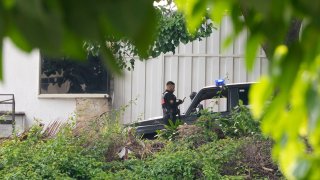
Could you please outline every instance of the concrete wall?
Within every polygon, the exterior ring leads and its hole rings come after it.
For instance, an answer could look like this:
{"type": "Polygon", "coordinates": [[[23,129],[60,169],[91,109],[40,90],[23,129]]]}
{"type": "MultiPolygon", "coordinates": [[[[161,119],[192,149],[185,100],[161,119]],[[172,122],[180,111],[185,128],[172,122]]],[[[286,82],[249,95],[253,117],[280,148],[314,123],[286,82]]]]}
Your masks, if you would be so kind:
{"type": "Polygon", "coordinates": [[[268,63],[264,53],[261,49],[259,50],[256,63],[253,71],[249,73],[245,68],[244,53],[247,36],[246,31],[237,39],[227,49],[223,48],[224,40],[230,35],[232,28],[231,21],[226,16],[221,23],[218,29],[213,31],[210,37],[206,38],[201,41],[195,41],[186,45],[182,44],[177,48],[175,54],[164,54],[157,58],[142,62],[137,60],[134,71],[126,72],[124,76],[115,78],[114,107],[118,108],[125,105],[130,104],[125,113],[123,119],[123,123],[129,123],[135,121],[143,120],[157,116],[162,116],[160,101],[163,92],[165,88],[165,83],[170,80],[176,82],[176,96],[181,99],[187,97],[184,104],[181,105],[181,112],[185,112],[190,103],[189,94],[193,91],[198,91],[205,86],[213,85],[215,79],[225,78],[227,83],[250,82],[257,81],[261,74],[267,73],[268,63]]]}

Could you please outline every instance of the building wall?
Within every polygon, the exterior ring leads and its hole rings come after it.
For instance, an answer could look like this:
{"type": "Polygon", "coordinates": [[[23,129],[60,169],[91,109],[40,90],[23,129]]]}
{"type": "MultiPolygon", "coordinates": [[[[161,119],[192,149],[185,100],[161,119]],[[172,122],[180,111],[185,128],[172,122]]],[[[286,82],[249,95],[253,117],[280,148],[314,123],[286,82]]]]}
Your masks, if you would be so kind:
{"type": "MultiPolygon", "coordinates": [[[[201,41],[197,41],[185,45],[181,44],[176,50],[176,54],[165,54],[153,59],[146,61],[141,61],[137,60],[135,64],[135,70],[130,72],[126,71],[122,77],[115,77],[114,84],[114,92],[111,97],[113,101],[113,106],[118,108],[129,104],[123,117],[124,123],[147,119],[156,116],[162,116],[161,112],[160,99],[165,87],[165,82],[172,79],[176,84],[176,94],[178,98],[182,98],[187,97],[181,108],[183,113],[190,102],[188,96],[193,91],[197,91],[205,86],[213,84],[215,79],[226,78],[226,83],[256,81],[260,75],[266,73],[267,69],[267,60],[261,50],[260,50],[255,67],[252,73],[248,73],[245,69],[244,62],[244,44],[246,40],[246,33],[244,33],[227,49],[222,48],[224,40],[229,34],[232,28],[229,20],[224,18],[218,30],[215,30],[211,36],[201,41]]],[[[106,104],[107,99],[102,96],[46,96],[39,96],[38,92],[39,84],[39,70],[40,58],[39,51],[35,50],[30,53],[23,53],[8,40],[5,40],[3,50],[3,70],[4,78],[0,85],[0,94],[15,94],[16,108],[16,112],[24,112],[26,115],[26,127],[34,123],[34,119],[38,119],[47,124],[55,120],[65,120],[75,113],[84,114],[75,112],[85,109],[90,109],[98,104],[104,107],[105,111],[108,111],[106,104]],[[92,99],[87,101],[83,99],[92,99]]],[[[90,117],[95,117],[104,112],[99,108],[92,108],[100,110],[95,112],[91,112],[90,117]]],[[[84,122],[88,117],[81,118],[84,122]]]]}
{"type": "Polygon", "coordinates": [[[247,72],[245,68],[244,59],[245,42],[247,38],[246,32],[242,33],[240,37],[233,42],[228,48],[223,48],[224,40],[230,35],[232,28],[229,18],[224,18],[217,30],[214,30],[211,36],[201,41],[195,41],[186,45],[182,44],[177,48],[175,54],[165,54],[160,57],[141,62],[137,59],[134,71],[126,71],[122,77],[115,77],[115,89],[113,97],[113,106],[117,108],[122,107],[126,105],[130,105],[126,110],[123,117],[123,122],[126,123],[142,120],[157,116],[162,116],[160,101],[163,92],[165,88],[165,83],[170,80],[176,82],[176,97],[182,99],[187,96],[185,102],[181,106],[181,112],[184,112],[190,103],[189,94],[193,91],[199,91],[203,86],[213,85],[215,79],[226,79],[226,83],[250,82],[257,81],[261,74],[265,74],[267,71],[268,62],[262,50],[259,51],[254,69],[251,73],[247,72]]]}
{"type": "Polygon", "coordinates": [[[34,122],[34,119],[38,119],[43,121],[44,123],[48,123],[55,120],[64,120],[68,118],[73,112],[76,104],[75,99],[41,99],[38,97],[39,79],[39,51],[35,50],[30,53],[23,53],[8,40],[5,40],[3,50],[3,73],[4,77],[0,85],[0,94],[15,94],[16,110],[18,112],[24,112],[26,115],[26,125],[28,126],[34,122]]]}

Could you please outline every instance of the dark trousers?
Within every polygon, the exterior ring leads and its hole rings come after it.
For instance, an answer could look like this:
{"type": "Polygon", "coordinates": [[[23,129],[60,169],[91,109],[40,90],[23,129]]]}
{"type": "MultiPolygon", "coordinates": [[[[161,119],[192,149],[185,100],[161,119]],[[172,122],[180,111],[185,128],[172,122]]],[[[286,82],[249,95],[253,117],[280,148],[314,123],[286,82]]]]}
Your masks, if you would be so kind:
{"type": "Polygon", "coordinates": [[[176,122],[177,116],[176,115],[178,114],[170,113],[164,113],[163,116],[163,120],[164,124],[169,125],[169,118],[174,124],[176,122]]]}

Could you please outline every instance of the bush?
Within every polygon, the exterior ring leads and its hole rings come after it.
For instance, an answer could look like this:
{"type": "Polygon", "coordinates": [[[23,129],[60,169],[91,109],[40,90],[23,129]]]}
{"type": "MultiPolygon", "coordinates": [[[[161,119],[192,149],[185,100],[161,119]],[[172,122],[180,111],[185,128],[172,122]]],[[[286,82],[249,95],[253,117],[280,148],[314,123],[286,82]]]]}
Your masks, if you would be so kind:
{"type": "Polygon", "coordinates": [[[127,140],[127,133],[123,127],[120,123],[120,119],[121,115],[124,111],[127,105],[119,110],[114,110],[107,113],[96,119],[88,124],[88,126],[81,129],[76,129],[77,132],[75,134],[83,141],[82,143],[85,147],[86,154],[93,156],[101,161],[112,161],[118,158],[117,154],[119,149],[124,146],[127,140]]]}
{"type": "Polygon", "coordinates": [[[199,150],[203,166],[202,168],[203,176],[207,179],[221,179],[223,175],[222,175],[221,171],[222,172],[224,168],[224,164],[229,161],[236,156],[237,149],[242,143],[242,141],[228,138],[226,139],[222,139],[218,141],[209,143],[202,146],[197,150],[199,150]]]}
{"type": "Polygon", "coordinates": [[[238,106],[233,109],[229,115],[224,116],[219,113],[213,113],[205,109],[201,111],[201,115],[195,124],[201,127],[204,127],[210,137],[211,135],[210,133],[214,132],[220,137],[226,136],[233,137],[240,137],[245,136],[260,135],[260,123],[252,118],[250,111],[247,107],[243,105],[241,101],[240,101],[238,106]]]}
{"type": "Polygon", "coordinates": [[[168,125],[164,125],[165,128],[161,130],[157,130],[156,133],[157,133],[156,137],[158,138],[162,138],[168,140],[175,140],[176,136],[178,135],[177,131],[179,126],[183,124],[183,122],[182,121],[178,119],[174,122],[170,119],[168,120],[169,124],[168,125]]]}
{"type": "Polygon", "coordinates": [[[168,179],[193,179],[197,177],[201,172],[201,162],[200,162],[196,152],[194,151],[186,150],[188,151],[178,151],[170,153],[161,153],[155,156],[155,158],[148,162],[149,168],[148,167],[148,172],[149,178],[168,179]]]}
{"type": "Polygon", "coordinates": [[[221,173],[225,175],[236,175],[240,173],[246,175],[247,179],[261,179],[265,178],[270,179],[278,179],[282,177],[282,175],[275,163],[272,160],[271,156],[271,152],[272,142],[268,139],[261,138],[256,136],[254,137],[248,137],[242,138],[243,143],[237,148],[236,156],[234,156],[227,162],[223,166],[225,167],[221,173]]]}
{"type": "Polygon", "coordinates": [[[33,126],[27,135],[27,139],[23,140],[16,138],[3,142],[0,147],[0,179],[54,179],[59,178],[68,179],[72,178],[79,179],[87,179],[102,176],[106,173],[102,169],[103,162],[98,161],[88,155],[82,153],[84,149],[78,140],[72,136],[72,132],[70,127],[66,127],[61,131],[58,134],[55,138],[47,139],[42,139],[42,128],[39,126],[33,126]]]}
{"type": "Polygon", "coordinates": [[[169,152],[167,149],[149,158],[143,160],[131,159],[127,161],[114,161],[106,164],[105,169],[109,174],[109,177],[113,179],[194,179],[201,174],[201,163],[197,157],[198,154],[194,151],[186,150],[179,150],[175,152],[169,152]]]}
{"type": "Polygon", "coordinates": [[[142,140],[134,136],[134,131],[125,131],[118,121],[119,111],[112,112],[105,116],[101,117],[80,133],[76,133],[72,125],[67,125],[58,132],[56,136],[49,136],[43,131],[41,126],[35,126],[23,137],[6,140],[0,144],[0,179],[122,179],[219,179],[270,178],[279,178],[279,172],[270,159],[270,142],[263,139],[255,138],[261,136],[252,136],[252,134],[258,134],[259,130],[245,107],[240,105],[229,117],[223,117],[219,114],[203,113],[199,119],[197,125],[184,125],[172,124],[170,134],[172,141],[161,138],[151,141],[142,140]],[[121,161],[117,155],[119,148],[124,146],[134,152],[121,161]],[[227,137],[220,139],[216,129],[223,130],[227,137]],[[271,172],[265,173],[265,169],[271,172]]]}
{"type": "Polygon", "coordinates": [[[254,120],[248,108],[242,104],[241,100],[239,104],[239,105],[233,109],[229,116],[227,116],[224,118],[220,118],[219,125],[222,129],[225,134],[226,135],[234,137],[249,136],[260,134],[260,124],[259,122],[254,120]]]}
{"type": "MultiPolygon", "coordinates": [[[[237,152],[239,148],[244,141],[240,139],[232,139],[228,138],[208,143],[194,149],[190,149],[188,144],[183,141],[169,141],[166,146],[162,151],[147,159],[143,160],[132,159],[124,162],[116,161],[107,164],[105,170],[109,172],[109,176],[113,179],[220,179],[225,177],[224,171],[226,163],[232,161],[237,156],[237,152]]],[[[243,177],[241,176],[235,176],[231,173],[226,175],[233,175],[233,177],[243,177]]]]}

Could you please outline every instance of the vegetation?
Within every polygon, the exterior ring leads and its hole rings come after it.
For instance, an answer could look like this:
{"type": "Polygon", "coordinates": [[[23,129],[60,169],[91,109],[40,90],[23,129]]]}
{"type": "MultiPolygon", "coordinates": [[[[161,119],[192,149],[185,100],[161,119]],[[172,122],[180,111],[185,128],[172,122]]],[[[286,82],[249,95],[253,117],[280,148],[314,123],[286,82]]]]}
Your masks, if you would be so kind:
{"type": "Polygon", "coordinates": [[[262,130],[266,135],[270,135],[275,140],[274,153],[274,158],[279,161],[280,166],[287,178],[292,179],[316,179],[320,177],[319,165],[320,159],[319,153],[320,151],[320,125],[319,100],[320,96],[319,85],[319,72],[320,36],[318,32],[320,28],[318,18],[320,11],[318,6],[320,1],[285,0],[281,1],[271,0],[256,1],[252,0],[242,0],[238,1],[226,0],[196,0],[194,1],[176,0],[177,7],[186,15],[188,26],[191,31],[200,24],[203,16],[209,12],[210,18],[219,23],[222,17],[226,14],[230,15],[233,23],[233,32],[232,37],[235,37],[246,29],[249,31],[248,39],[246,45],[246,65],[249,70],[254,66],[255,58],[259,44],[262,46],[269,60],[269,72],[267,76],[261,77],[261,83],[255,85],[251,91],[250,100],[252,107],[252,113],[256,119],[262,119],[262,130]]]}
{"type": "MultiPolygon", "coordinates": [[[[50,0],[33,0],[27,3],[20,0],[9,0],[0,2],[0,35],[1,43],[5,37],[10,38],[15,45],[28,53],[34,49],[39,48],[45,54],[57,57],[67,55],[75,58],[84,59],[86,52],[78,50],[83,48],[83,43],[88,41],[104,45],[108,48],[104,48],[101,52],[106,64],[113,70],[118,70],[116,61],[112,52],[112,47],[104,41],[116,42],[126,38],[138,48],[138,54],[142,57],[147,57],[147,53],[150,45],[154,40],[154,33],[156,29],[157,15],[156,10],[153,5],[153,1],[136,0],[126,1],[93,1],[85,0],[80,2],[76,1],[50,0]]],[[[1,53],[2,51],[2,42],[1,44],[1,53]]]]}
{"type": "MultiPolygon", "coordinates": [[[[41,73],[45,74],[47,77],[60,75],[59,78],[51,78],[54,86],[56,84],[60,86],[66,82],[70,83],[69,93],[94,93],[98,91],[105,92],[107,91],[106,80],[112,74],[107,72],[105,65],[105,60],[101,52],[108,48],[115,57],[116,67],[120,69],[133,70],[139,51],[132,41],[128,39],[106,39],[107,44],[89,41],[84,42],[84,47],[77,50],[87,52],[87,62],[78,62],[82,59],[74,59],[69,56],[54,57],[46,56],[45,51],[42,54],[41,73]],[[84,91],[83,85],[86,87],[84,91]]],[[[155,39],[149,47],[146,57],[139,56],[140,60],[151,57],[156,58],[162,53],[172,52],[174,53],[177,46],[181,43],[185,44],[196,39],[200,40],[210,35],[212,31],[213,27],[212,23],[204,19],[202,25],[198,28],[197,33],[191,34],[187,31],[186,26],[185,19],[182,13],[170,8],[168,5],[155,6],[156,13],[158,18],[155,34],[154,32],[155,39]]],[[[41,88],[46,90],[49,84],[47,84],[41,88]]]]}
{"type": "Polygon", "coordinates": [[[1,179],[51,179],[62,178],[87,179],[94,176],[104,175],[102,168],[103,162],[98,161],[89,155],[83,154],[83,149],[79,141],[72,137],[70,129],[63,129],[58,135],[58,136],[52,139],[42,139],[41,126],[34,126],[29,132],[26,139],[22,139],[16,138],[2,142],[0,150],[0,163],[1,179]]]}
{"type": "MultiPolygon", "coordinates": [[[[87,55],[100,56],[103,63],[111,71],[119,73],[121,69],[133,69],[135,58],[146,59],[150,57],[157,57],[162,53],[173,52],[180,42],[185,43],[208,36],[212,31],[212,24],[206,18],[202,20],[202,25],[197,28],[196,33],[191,34],[186,30],[185,19],[182,13],[165,5],[154,6],[152,1],[144,2],[144,1],[120,2],[98,2],[84,1],[80,3],[75,2],[33,0],[29,5],[22,1],[8,0],[0,3],[0,16],[1,20],[0,29],[0,40],[2,41],[4,37],[9,37],[15,45],[25,51],[29,52],[36,48],[40,49],[42,54],[56,60],[59,59],[67,59],[77,61],[85,60],[87,55]]],[[[45,65],[59,66],[61,67],[68,66],[71,62],[56,62],[48,63],[45,65]]],[[[2,69],[0,65],[0,79],[2,79],[2,69]]],[[[67,68],[61,68],[56,71],[66,70],[67,68]]]]}
{"type": "MultiPolygon", "coordinates": [[[[158,57],[161,53],[165,53],[170,52],[174,53],[177,46],[181,43],[185,44],[192,41],[197,39],[202,41],[202,38],[208,37],[212,32],[213,28],[213,24],[206,18],[203,19],[200,26],[197,28],[195,33],[191,34],[187,29],[184,15],[180,12],[173,8],[169,5],[161,5],[155,6],[157,16],[158,20],[156,24],[156,30],[154,35],[155,39],[149,47],[146,58],[139,56],[137,47],[135,46],[133,42],[126,39],[122,39],[121,41],[110,42],[112,48],[112,52],[115,56],[119,66],[119,68],[124,69],[130,70],[134,69],[134,63],[137,56],[142,60],[145,60],[151,57],[153,58],[158,57]]],[[[105,46],[101,45],[87,43],[87,51],[92,54],[96,55],[100,54],[100,48],[106,48],[105,46]]]]}
{"type": "Polygon", "coordinates": [[[157,137],[164,138],[169,140],[173,140],[176,136],[177,135],[178,135],[177,131],[179,126],[183,124],[183,122],[182,121],[178,119],[174,122],[170,119],[168,121],[169,124],[168,125],[164,125],[165,129],[155,131],[157,132],[156,138],[157,137]]]}
{"type": "MultiPolygon", "coordinates": [[[[253,114],[256,119],[262,119],[262,131],[266,134],[271,136],[275,141],[274,157],[279,161],[282,169],[286,176],[291,179],[300,178],[314,179],[320,176],[319,166],[320,136],[320,122],[319,103],[320,96],[319,85],[319,45],[320,39],[318,18],[319,14],[319,1],[303,0],[265,0],[261,1],[247,0],[234,1],[230,0],[176,0],[177,8],[185,13],[190,32],[196,32],[196,28],[200,25],[208,11],[212,19],[218,23],[224,14],[229,13],[233,19],[234,37],[247,28],[249,32],[246,54],[246,64],[249,69],[253,68],[257,47],[262,44],[270,61],[269,75],[261,78],[261,83],[253,88],[250,100],[253,114]],[[300,33],[302,21],[304,22],[303,29],[300,33]]],[[[39,48],[46,53],[54,55],[68,54],[77,57],[85,57],[84,53],[80,51],[83,42],[88,40],[101,44],[105,43],[106,38],[112,42],[128,39],[137,47],[138,53],[141,57],[147,57],[150,44],[154,43],[157,18],[155,9],[152,1],[135,0],[123,1],[74,1],[34,0],[30,1],[16,0],[6,0],[0,2],[0,40],[8,37],[19,47],[28,52],[35,48],[39,48]]],[[[117,65],[112,53],[111,47],[107,43],[107,48],[102,51],[106,64],[117,70],[117,65]]]]}
{"type": "MultiPolygon", "coordinates": [[[[227,134],[221,138],[211,126],[203,125],[212,122],[218,122],[218,119],[208,119],[206,114],[201,117],[207,123],[195,125],[181,125],[171,132],[177,134],[171,140],[163,136],[155,140],[144,140],[134,136],[134,129],[124,129],[118,123],[120,111],[115,111],[99,119],[89,126],[80,128],[71,124],[63,126],[57,134],[53,136],[48,129],[44,130],[42,126],[37,125],[32,127],[28,132],[19,137],[15,137],[0,142],[0,179],[7,179],[222,179],[243,179],[280,178],[281,174],[271,160],[270,154],[271,144],[270,140],[262,138],[256,127],[246,128],[243,132],[256,132],[252,133],[227,134]],[[120,149],[127,148],[128,152],[122,159],[117,155],[120,149]]],[[[249,112],[240,107],[240,115],[232,122],[242,122],[251,123],[252,118],[247,118],[249,112]]],[[[233,132],[235,128],[222,127],[223,132],[233,132]]],[[[227,120],[220,116],[214,116],[222,120],[227,120]]],[[[232,120],[233,115],[227,119],[232,120]]]]}

